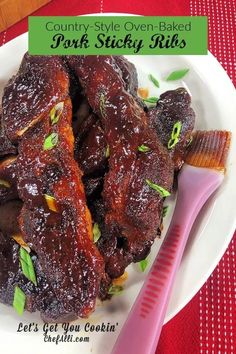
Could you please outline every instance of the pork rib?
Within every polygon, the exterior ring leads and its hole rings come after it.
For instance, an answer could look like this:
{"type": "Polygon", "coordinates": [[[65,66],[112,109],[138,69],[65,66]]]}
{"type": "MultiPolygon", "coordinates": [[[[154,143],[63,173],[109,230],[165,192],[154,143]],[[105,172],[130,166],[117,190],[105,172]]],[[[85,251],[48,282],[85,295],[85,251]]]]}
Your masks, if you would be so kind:
{"type": "Polygon", "coordinates": [[[176,170],[180,169],[183,163],[186,150],[190,141],[191,135],[194,128],[195,118],[195,114],[191,106],[191,98],[189,94],[185,88],[181,87],[175,90],[166,91],[165,93],[161,94],[156,106],[148,111],[148,115],[150,120],[150,124],[155,128],[157,134],[164,146],[168,147],[168,143],[171,138],[171,134],[175,123],[180,122],[181,126],[180,134],[178,140],[177,144],[172,148],[168,150],[173,161],[176,170]]]}
{"type": "Polygon", "coordinates": [[[105,138],[109,146],[110,153],[109,164],[109,171],[105,179],[103,194],[105,206],[105,220],[108,239],[116,238],[111,267],[106,264],[106,271],[113,276],[119,276],[124,270],[124,265],[122,261],[123,253],[128,251],[131,256],[128,262],[140,260],[146,243],[154,240],[161,223],[161,211],[164,198],[147,184],[148,179],[170,192],[173,180],[173,165],[167,151],[159,141],[155,130],[149,126],[148,117],[133,97],[125,89],[125,83],[122,74],[113,57],[86,56],[84,57],[68,57],[68,63],[77,74],[89,102],[93,110],[100,118],[104,132],[105,138]],[[147,153],[139,152],[137,148],[142,145],[148,146],[149,150],[147,153]],[[122,240],[122,249],[118,247],[119,239],[122,240]]]}
{"type": "Polygon", "coordinates": [[[0,162],[0,204],[2,204],[10,200],[16,199],[18,198],[17,185],[17,165],[16,160],[17,160],[16,156],[12,155],[7,157],[6,157],[1,161],[0,162]]]}
{"type": "Polygon", "coordinates": [[[73,313],[77,316],[85,317],[94,309],[95,303],[104,269],[103,260],[92,240],[92,223],[90,213],[86,205],[86,200],[83,185],[81,181],[81,172],[73,157],[74,147],[74,141],[71,122],[72,116],[72,109],[69,94],[69,82],[67,74],[58,57],[32,57],[26,55],[21,65],[18,75],[11,80],[4,93],[3,102],[3,123],[9,138],[13,141],[19,141],[17,162],[18,192],[20,197],[24,203],[20,218],[20,227],[25,240],[37,254],[43,270],[57,298],[67,313],[73,313]],[[49,112],[58,102],[63,106],[62,112],[57,122],[53,123],[49,112]],[[45,194],[53,197],[56,204],[56,210],[50,209],[45,198],[45,194]],[[49,148],[45,148],[45,140],[53,135],[56,143],[49,148]]]}

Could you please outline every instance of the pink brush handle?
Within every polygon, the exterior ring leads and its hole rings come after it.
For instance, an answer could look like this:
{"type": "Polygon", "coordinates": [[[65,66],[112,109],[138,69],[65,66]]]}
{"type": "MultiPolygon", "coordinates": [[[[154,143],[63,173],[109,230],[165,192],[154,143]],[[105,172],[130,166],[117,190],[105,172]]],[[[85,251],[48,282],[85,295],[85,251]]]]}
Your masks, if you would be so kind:
{"type": "Polygon", "coordinates": [[[161,248],[149,272],[141,290],[131,310],[127,320],[122,329],[113,349],[112,354],[151,354],[155,353],[156,348],[161,331],[174,279],[179,266],[190,231],[198,213],[206,201],[222,182],[224,177],[223,173],[205,168],[197,168],[186,164],[181,171],[178,180],[178,195],[175,209],[172,220],[161,248]]]}

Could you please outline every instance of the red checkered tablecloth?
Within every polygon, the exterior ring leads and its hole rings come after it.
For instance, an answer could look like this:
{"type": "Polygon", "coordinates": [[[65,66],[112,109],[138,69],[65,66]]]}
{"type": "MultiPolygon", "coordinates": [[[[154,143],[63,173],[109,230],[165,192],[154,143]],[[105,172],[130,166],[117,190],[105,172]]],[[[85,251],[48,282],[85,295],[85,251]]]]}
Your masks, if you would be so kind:
{"type": "MultiPolygon", "coordinates": [[[[156,353],[161,354],[170,354],[221,353],[232,354],[236,353],[236,286],[235,265],[236,233],[226,252],[217,267],[197,294],[175,317],[164,326],[156,353]]],[[[77,0],[71,0],[67,3],[63,0],[53,0],[34,14],[37,15],[78,15],[88,13],[110,12],[131,13],[145,15],[207,15],[209,22],[209,50],[213,53],[224,68],[235,85],[236,81],[235,67],[236,63],[236,18],[236,0],[147,0],[143,1],[133,0],[87,0],[82,2],[77,0]]],[[[8,41],[27,30],[27,19],[25,19],[0,34],[0,45],[4,45],[8,41]]]]}

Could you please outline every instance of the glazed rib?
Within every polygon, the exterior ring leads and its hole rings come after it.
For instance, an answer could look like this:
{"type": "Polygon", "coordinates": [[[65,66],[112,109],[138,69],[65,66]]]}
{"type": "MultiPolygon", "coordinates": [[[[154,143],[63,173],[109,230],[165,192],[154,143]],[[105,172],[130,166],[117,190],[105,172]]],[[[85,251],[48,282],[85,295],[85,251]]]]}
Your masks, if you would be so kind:
{"type": "Polygon", "coordinates": [[[14,141],[19,140],[19,154],[17,158],[17,184],[19,195],[24,203],[20,218],[20,227],[25,240],[37,254],[41,267],[57,298],[67,313],[73,313],[77,316],[86,317],[94,308],[95,302],[99,289],[100,280],[103,275],[103,260],[92,240],[92,223],[90,213],[86,205],[86,200],[79,168],[73,157],[74,149],[74,141],[72,129],[72,113],[71,102],[68,96],[69,88],[69,82],[67,74],[57,57],[31,57],[26,55],[21,66],[19,73],[10,83],[5,90],[3,101],[3,120],[7,135],[14,141]],[[50,116],[50,111],[58,103],[63,103],[63,108],[58,122],[53,123],[50,116]],[[45,140],[52,134],[57,135],[57,143],[50,149],[44,149],[45,140]],[[51,210],[45,199],[45,195],[53,196],[57,209],[51,210]],[[17,98],[17,90],[21,93],[17,98]],[[23,108],[18,112],[19,105],[23,108]]]}
{"type": "Polygon", "coordinates": [[[149,110],[148,115],[150,120],[150,124],[154,127],[163,145],[168,148],[168,143],[171,138],[171,135],[173,127],[176,122],[181,122],[181,130],[177,144],[172,148],[167,150],[169,153],[174,163],[175,169],[178,170],[180,169],[183,163],[186,150],[190,141],[191,135],[194,128],[195,118],[195,114],[191,106],[191,98],[189,94],[185,88],[179,88],[175,90],[167,91],[159,96],[160,98],[157,103],[156,107],[149,110]]]}
{"type": "Polygon", "coordinates": [[[37,287],[24,276],[18,259],[19,257],[19,250],[20,246],[12,239],[7,235],[3,234],[0,229],[0,270],[1,268],[0,277],[0,301],[8,305],[12,305],[14,296],[14,290],[16,285],[18,286],[23,290],[27,297],[26,307],[28,311],[33,312],[37,310],[40,311],[43,320],[49,322],[58,322],[71,321],[77,318],[73,310],[69,313],[63,306],[62,302],[58,301],[57,297],[51,286],[47,280],[36,255],[31,252],[31,255],[37,277],[37,287]]]}
{"type": "Polygon", "coordinates": [[[43,114],[59,101],[65,99],[68,95],[68,77],[63,66],[60,58],[55,56],[31,56],[26,53],[23,59],[17,75],[13,77],[5,87],[2,102],[3,125],[6,134],[10,141],[14,142],[41,119],[43,114]]]}
{"type": "Polygon", "coordinates": [[[0,204],[2,204],[10,200],[16,199],[18,198],[17,185],[17,165],[16,160],[17,160],[16,156],[12,155],[7,157],[0,161],[0,204]]]}
{"type": "MultiPolygon", "coordinates": [[[[81,125],[76,138],[75,153],[76,160],[78,161],[80,167],[86,176],[94,173],[101,172],[101,170],[105,171],[107,156],[108,154],[106,148],[107,148],[107,144],[101,122],[97,116],[93,113],[83,121],[81,125]]],[[[138,84],[138,79],[137,72],[135,66],[122,56],[114,56],[113,58],[121,75],[124,82],[124,87],[127,92],[131,94],[139,105],[143,108],[143,103],[137,94],[138,84]]]]}
{"type": "Polygon", "coordinates": [[[146,243],[153,242],[161,222],[161,213],[163,198],[160,194],[150,188],[146,181],[150,180],[169,191],[171,190],[173,179],[173,167],[167,151],[159,141],[156,132],[149,126],[148,119],[145,113],[132,96],[125,89],[125,85],[120,71],[112,57],[83,57],[68,57],[69,64],[77,74],[93,111],[99,116],[110,151],[109,166],[109,172],[105,178],[103,194],[106,214],[105,219],[106,229],[110,239],[115,238],[114,254],[110,265],[106,265],[107,272],[114,276],[119,276],[124,271],[124,264],[122,264],[122,253],[128,252],[130,256],[129,262],[139,260],[143,255],[143,249],[146,243]],[[145,144],[150,149],[148,153],[139,152],[138,147],[145,144]],[[119,239],[123,245],[119,249],[119,239]]]}
{"type": "Polygon", "coordinates": [[[0,112],[0,158],[4,157],[8,155],[15,154],[17,153],[17,149],[10,141],[7,137],[2,126],[2,115],[0,112]]]}

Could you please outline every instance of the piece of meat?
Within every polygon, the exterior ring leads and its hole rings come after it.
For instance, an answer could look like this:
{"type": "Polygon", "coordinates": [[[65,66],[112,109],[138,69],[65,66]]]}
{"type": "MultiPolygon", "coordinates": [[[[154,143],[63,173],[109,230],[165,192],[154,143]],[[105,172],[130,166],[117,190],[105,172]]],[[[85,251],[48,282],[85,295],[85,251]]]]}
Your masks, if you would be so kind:
{"type": "Polygon", "coordinates": [[[109,270],[106,264],[106,270],[110,276],[116,277],[123,273],[122,258],[122,249],[129,252],[130,261],[138,261],[143,254],[146,243],[154,240],[161,222],[160,210],[163,203],[163,197],[148,186],[147,179],[171,192],[173,180],[173,165],[167,151],[159,141],[156,132],[150,127],[147,116],[143,110],[126,90],[124,82],[113,57],[83,56],[85,57],[68,57],[69,64],[77,74],[89,102],[93,110],[100,118],[104,132],[105,138],[109,146],[110,153],[109,164],[109,171],[105,178],[103,195],[106,215],[105,220],[107,232],[111,238],[115,237],[119,245],[119,239],[123,240],[121,249],[116,247],[113,252],[117,259],[117,268],[109,270]],[[139,152],[138,147],[145,144],[150,149],[147,153],[139,152]]]}
{"type": "Polygon", "coordinates": [[[113,58],[115,62],[117,67],[121,70],[121,74],[125,84],[125,90],[133,96],[135,97],[137,96],[138,82],[138,78],[137,71],[134,65],[130,62],[123,56],[114,56],[113,58]]]}
{"type": "Polygon", "coordinates": [[[90,117],[87,119],[93,121],[86,133],[82,137],[82,133],[80,136],[81,138],[76,140],[76,149],[75,147],[76,155],[76,159],[80,167],[85,175],[88,175],[100,170],[105,170],[107,160],[106,151],[107,147],[107,143],[104,136],[104,133],[99,120],[92,114],[94,118],[90,119],[90,117]]]}
{"type": "MultiPolygon", "coordinates": [[[[181,132],[178,143],[171,149],[168,149],[170,155],[173,160],[176,170],[180,169],[184,161],[185,152],[189,143],[194,126],[195,120],[195,114],[190,105],[191,103],[191,98],[187,91],[183,88],[179,88],[172,91],[168,91],[161,95],[156,107],[149,110],[148,115],[150,119],[150,124],[155,128],[160,139],[164,146],[168,147],[168,142],[170,139],[173,127],[176,122],[181,122],[181,132]]],[[[86,125],[87,129],[87,138],[84,142],[83,139],[79,138],[76,147],[76,154],[78,162],[85,174],[96,171],[96,166],[104,166],[105,159],[104,158],[106,142],[100,122],[97,122],[97,118],[94,118],[94,125],[86,125]],[[88,160],[90,171],[86,169],[88,160]],[[96,145],[95,154],[93,152],[94,145],[96,145]],[[98,139],[96,139],[96,134],[99,133],[98,139]],[[81,149],[79,153],[77,152],[81,149]]],[[[122,75],[127,78],[128,76],[122,75]]]]}
{"type": "Polygon", "coordinates": [[[0,205],[5,202],[9,200],[17,199],[18,198],[17,185],[17,170],[16,172],[17,166],[17,157],[15,156],[9,156],[0,161],[0,205]]]}
{"type": "Polygon", "coordinates": [[[42,119],[42,115],[56,104],[64,99],[68,96],[68,76],[64,68],[61,58],[54,56],[30,56],[27,52],[23,59],[17,75],[13,77],[5,87],[2,102],[3,124],[4,129],[7,136],[11,142],[16,142],[18,138],[24,134],[24,132],[30,128],[42,119]]]}
{"type": "MultiPolygon", "coordinates": [[[[13,301],[14,292],[14,288],[16,284],[20,284],[25,286],[24,280],[26,279],[26,283],[28,282],[26,278],[23,277],[20,267],[19,256],[19,245],[14,242],[9,236],[5,236],[0,229],[0,298],[1,302],[12,305],[13,301]]],[[[32,289],[33,283],[31,287],[32,289]]]]}
{"type": "Polygon", "coordinates": [[[113,56],[113,58],[117,66],[120,70],[121,72],[122,78],[125,84],[125,90],[132,95],[138,104],[145,110],[146,110],[147,106],[138,94],[137,92],[138,88],[138,76],[136,68],[134,64],[130,62],[123,56],[113,56]]]}
{"type": "Polygon", "coordinates": [[[37,287],[23,275],[19,259],[19,252],[20,246],[12,239],[8,236],[4,235],[0,230],[0,301],[11,306],[13,302],[15,287],[19,286],[26,295],[26,309],[31,312],[40,311],[43,320],[47,322],[58,322],[71,321],[76,319],[75,313],[66,311],[60,301],[58,301],[56,295],[47,280],[43,272],[36,255],[31,251],[31,257],[37,277],[37,287]]]}
{"type": "Polygon", "coordinates": [[[56,322],[71,321],[76,319],[75,313],[66,311],[61,302],[57,299],[56,295],[48,282],[39,263],[37,255],[31,251],[30,253],[34,266],[37,282],[37,287],[23,275],[20,263],[19,251],[20,247],[11,237],[20,233],[19,226],[17,220],[20,214],[22,207],[22,202],[19,200],[12,200],[0,206],[0,301],[8,305],[12,305],[14,296],[15,286],[18,285],[24,292],[27,296],[26,309],[31,312],[40,311],[42,319],[47,322],[56,322]]]}
{"type": "Polygon", "coordinates": [[[13,145],[7,137],[2,126],[2,121],[1,123],[2,118],[2,114],[0,112],[0,158],[4,157],[8,155],[17,154],[17,149],[15,145],[13,145]]]}
{"type": "Polygon", "coordinates": [[[75,140],[80,139],[80,138],[89,128],[86,123],[87,122],[90,120],[91,113],[91,109],[85,97],[83,97],[80,102],[78,109],[77,109],[75,113],[74,111],[72,124],[74,136],[77,139],[75,140]]]}
{"type": "Polygon", "coordinates": [[[104,270],[103,260],[92,240],[92,223],[90,213],[86,205],[86,200],[83,185],[81,181],[81,172],[73,157],[74,151],[74,141],[72,129],[72,112],[71,101],[68,96],[69,90],[69,80],[58,57],[31,57],[26,54],[18,75],[12,79],[5,91],[3,99],[3,120],[7,135],[14,141],[20,136],[17,161],[17,184],[19,196],[24,204],[20,217],[20,226],[24,239],[36,253],[43,271],[58,301],[66,313],[84,317],[88,315],[94,308],[104,270]],[[56,122],[52,121],[51,110],[58,102],[63,106],[61,114],[56,122]],[[56,209],[50,209],[46,201],[45,195],[53,196],[56,209]],[[25,109],[17,114],[17,108],[20,103],[25,109]],[[11,99],[16,97],[16,90],[20,90],[20,97],[15,101],[11,99]],[[40,83],[45,84],[37,87],[40,77],[40,83]],[[52,85],[50,93],[48,92],[50,85],[52,85]]]}
{"type": "Polygon", "coordinates": [[[181,129],[178,142],[174,147],[168,150],[173,161],[176,170],[180,169],[184,161],[184,156],[188,145],[190,141],[192,132],[194,128],[195,118],[195,114],[191,106],[191,98],[185,88],[178,88],[178,89],[165,92],[166,93],[161,94],[160,98],[157,103],[156,107],[149,110],[148,113],[150,120],[151,125],[157,130],[157,134],[164,146],[168,148],[168,143],[171,138],[171,134],[175,123],[180,122],[181,124],[181,129]]]}
{"type": "Polygon", "coordinates": [[[53,130],[59,134],[59,143],[54,149],[47,151],[42,150],[43,142],[50,128],[45,120],[24,136],[19,145],[18,168],[18,189],[20,197],[24,202],[24,206],[21,216],[21,228],[26,241],[37,254],[43,269],[58,298],[62,303],[65,309],[70,312],[72,308],[77,316],[87,316],[94,307],[102,273],[102,260],[92,240],[92,225],[90,215],[86,206],[80,171],[72,157],[73,145],[68,148],[67,143],[68,137],[71,137],[69,117],[71,117],[70,100],[64,102],[64,110],[60,120],[53,130]],[[51,195],[55,198],[58,210],[56,215],[48,209],[44,198],[44,194],[51,195]],[[28,152],[30,144],[34,144],[35,148],[28,152]]]}
{"type": "Polygon", "coordinates": [[[87,175],[89,176],[84,176],[82,180],[83,180],[84,188],[85,188],[85,192],[87,199],[92,198],[92,201],[96,196],[97,195],[101,195],[102,189],[103,191],[104,175],[99,176],[95,176],[87,175]]]}
{"type": "MultiPolygon", "coordinates": [[[[99,118],[93,113],[89,117],[85,117],[82,123],[77,131],[75,149],[75,156],[79,164],[85,175],[93,173],[98,170],[100,171],[105,169],[107,165],[107,155],[106,157],[107,144],[99,118]]],[[[125,90],[130,93],[141,107],[144,107],[143,102],[137,95],[138,81],[137,71],[134,65],[122,56],[115,56],[113,57],[124,83],[125,90]]],[[[78,120],[81,122],[81,115],[78,120]]],[[[76,71],[70,70],[74,73],[76,71]]]]}
{"type": "Polygon", "coordinates": [[[17,219],[20,213],[22,206],[22,202],[19,200],[11,200],[2,205],[0,205],[0,229],[4,234],[12,236],[12,235],[17,234],[20,232],[20,231],[17,219]]]}

